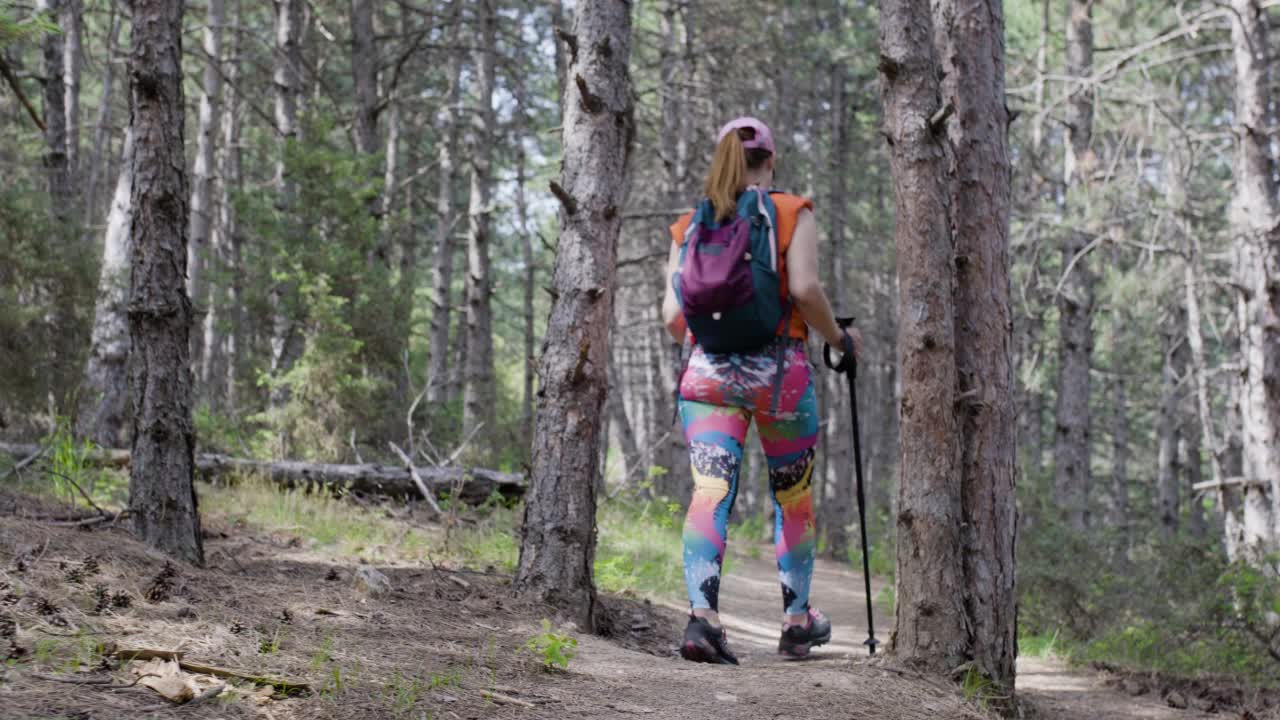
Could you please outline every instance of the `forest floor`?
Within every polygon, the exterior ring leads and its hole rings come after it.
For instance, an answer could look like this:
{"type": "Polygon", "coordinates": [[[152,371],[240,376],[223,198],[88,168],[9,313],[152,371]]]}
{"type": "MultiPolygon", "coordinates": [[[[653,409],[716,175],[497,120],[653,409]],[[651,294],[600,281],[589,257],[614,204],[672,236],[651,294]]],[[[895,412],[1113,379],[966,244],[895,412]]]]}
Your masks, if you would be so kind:
{"type": "MultiPolygon", "coordinates": [[[[347,560],[322,554],[295,535],[205,517],[207,568],[176,565],[167,574],[165,559],[145,549],[122,529],[102,522],[89,531],[48,521],[56,509],[23,496],[0,494],[0,655],[15,654],[0,672],[0,718],[259,718],[270,720],[397,718],[654,718],[973,719],[992,717],[950,683],[902,669],[883,657],[867,658],[860,577],[834,564],[818,564],[813,598],[836,623],[836,639],[805,662],[788,662],[776,657],[778,592],[770,551],[759,548],[732,557],[721,595],[731,642],[743,662],[737,667],[689,664],[675,654],[685,615],[679,605],[605,596],[607,637],[581,635],[566,627],[547,635],[540,623],[550,610],[512,597],[508,575],[429,563],[378,565],[388,588],[347,560]],[[232,670],[257,679],[233,681],[196,704],[171,705],[153,690],[135,683],[142,663],[120,659],[123,650],[178,650],[184,662],[232,670]],[[576,653],[566,670],[548,670],[526,642],[576,637],[576,653]],[[301,693],[262,684],[269,679],[307,684],[301,693]]],[[[1156,695],[1138,699],[1048,659],[1023,663],[1020,684],[1031,716],[1045,718],[1199,718],[1203,713],[1173,710],[1156,695]]],[[[201,692],[225,682],[203,672],[177,674],[201,692]]],[[[888,628],[890,618],[881,611],[876,627],[888,628]]]]}

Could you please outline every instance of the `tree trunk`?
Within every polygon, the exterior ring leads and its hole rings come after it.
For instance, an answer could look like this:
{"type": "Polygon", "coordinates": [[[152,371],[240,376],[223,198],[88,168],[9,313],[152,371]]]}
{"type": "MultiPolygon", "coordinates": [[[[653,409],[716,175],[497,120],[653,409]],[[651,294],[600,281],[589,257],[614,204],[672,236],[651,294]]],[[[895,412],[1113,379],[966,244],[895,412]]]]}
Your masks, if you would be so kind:
{"type": "Polygon", "coordinates": [[[64,100],[67,164],[69,173],[78,173],[80,156],[81,113],[80,108],[82,58],[83,14],[83,0],[62,0],[58,22],[65,36],[62,61],[62,75],[64,86],[64,100]]]}
{"type": "MultiPolygon", "coordinates": [[[[69,243],[80,240],[74,206],[75,197],[68,157],[68,141],[65,104],[64,52],[68,27],[45,34],[42,43],[43,104],[45,125],[43,162],[46,175],[51,233],[50,247],[59,261],[77,256],[69,243]]],[[[53,412],[66,413],[64,402],[73,398],[68,391],[73,385],[73,378],[78,369],[73,362],[81,346],[75,327],[76,308],[71,286],[66,283],[41,287],[38,303],[46,308],[42,336],[34,340],[48,349],[49,367],[46,373],[53,412]]],[[[61,11],[65,0],[38,0],[36,10],[47,15],[56,23],[67,18],[61,11]]]]}
{"type": "MultiPolygon", "coordinates": [[[[276,66],[273,77],[275,96],[275,120],[278,142],[274,184],[278,195],[277,204],[287,213],[293,209],[296,191],[292,179],[288,177],[286,152],[289,141],[299,138],[298,107],[302,93],[301,81],[302,63],[301,38],[303,19],[303,0],[276,0],[275,33],[276,66]]],[[[271,374],[277,378],[289,371],[302,353],[302,337],[288,302],[294,291],[291,283],[277,281],[271,292],[272,317],[271,340],[271,374]]],[[[271,404],[278,407],[288,399],[287,388],[278,386],[271,391],[271,404]]]]}
{"type": "Polygon", "coordinates": [[[960,438],[959,454],[961,588],[968,639],[964,657],[1007,696],[1012,694],[1015,677],[1017,598],[1015,584],[1017,513],[1015,479],[1017,460],[1012,351],[1013,337],[1010,280],[1009,232],[1012,183],[1008,136],[1009,114],[1005,105],[1004,20],[1001,0],[965,1],[943,0],[935,3],[934,30],[943,72],[943,107],[955,107],[947,129],[953,153],[949,207],[955,271],[955,384],[952,390],[960,438]]]}
{"type": "MultiPolygon", "coordinates": [[[[458,116],[461,93],[462,53],[452,51],[448,56],[446,73],[449,85],[439,121],[440,132],[436,208],[435,244],[432,274],[433,302],[430,323],[427,400],[434,404],[443,403],[448,393],[450,320],[452,313],[452,282],[455,251],[453,239],[455,219],[454,204],[455,160],[459,138],[458,116]]],[[[455,37],[459,36],[461,0],[451,0],[450,23],[455,37]]]]}
{"type": "Polygon", "coordinates": [[[983,2],[978,10],[964,12],[951,0],[934,3],[932,16],[925,0],[886,0],[881,4],[880,69],[897,213],[898,278],[900,291],[898,348],[903,379],[900,407],[897,602],[893,648],[902,660],[919,667],[948,673],[967,663],[1003,691],[1013,690],[1016,647],[1015,555],[1016,521],[1014,470],[1016,460],[1008,242],[1011,182],[1003,82],[1003,17],[999,3],[983,2]]]}
{"type": "Polygon", "coordinates": [[[494,434],[496,419],[496,391],[494,373],[492,328],[492,285],[490,256],[492,200],[492,165],[495,122],[492,102],[495,84],[495,65],[497,13],[493,0],[481,0],[477,7],[480,30],[475,58],[477,82],[476,108],[472,118],[471,174],[466,289],[466,327],[468,347],[463,403],[463,429],[464,437],[482,423],[486,433],[494,434]]]}
{"type": "Polygon", "coordinates": [[[896,203],[897,268],[900,288],[898,349],[904,379],[900,415],[896,598],[893,652],[911,664],[944,671],[962,663],[968,634],[964,626],[963,573],[960,560],[960,433],[953,408],[956,398],[953,249],[948,219],[947,156],[944,139],[931,129],[929,120],[941,107],[938,63],[933,47],[933,27],[928,0],[881,0],[879,75],[896,203]]]}
{"type": "MultiPolygon", "coordinates": [[[[227,84],[230,91],[223,103],[223,118],[220,123],[223,135],[217,160],[219,169],[217,215],[211,238],[211,248],[221,267],[230,270],[224,298],[215,298],[210,301],[203,327],[205,353],[202,358],[201,375],[203,386],[211,390],[209,397],[215,407],[219,405],[229,414],[234,415],[237,407],[237,376],[238,352],[242,346],[242,278],[240,256],[240,239],[233,201],[234,195],[241,189],[241,129],[244,99],[235,87],[240,75],[238,62],[227,63],[227,84]],[[212,391],[216,387],[221,390],[215,401],[212,391]]],[[[244,17],[242,0],[235,0],[236,25],[242,28],[244,17]]],[[[242,43],[237,33],[231,53],[233,57],[238,57],[242,43]]]]}
{"type": "Polygon", "coordinates": [[[273,75],[274,103],[274,116],[278,143],[274,181],[279,191],[284,192],[288,186],[287,171],[285,160],[285,146],[289,140],[298,138],[297,118],[301,89],[301,76],[302,60],[300,39],[303,20],[303,0],[275,0],[275,67],[273,75]]]}
{"type": "MultiPolygon", "coordinates": [[[[51,212],[57,229],[62,233],[71,215],[73,195],[68,154],[68,140],[66,106],[66,91],[64,75],[64,50],[68,28],[60,28],[60,32],[45,33],[42,43],[44,86],[45,153],[44,158],[51,212]]],[[[37,11],[51,16],[55,22],[65,17],[61,11],[64,0],[37,0],[37,11]]]]}
{"type": "MultiPolygon", "coordinates": [[[[1062,510],[1068,525],[1079,532],[1090,525],[1089,499],[1091,490],[1090,399],[1090,373],[1093,345],[1092,317],[1094,302],[1094,280],[1086,251],[1090,238],[1083,231],[1067,230],[1062,240],[1062,267],[1067,276],[1058,297],[1060,339],[1055,448],[1055,502],[1062,510]]],[[[1082,80],[1092,74],[1093,37],[1092,24],[1093,0],[1069,0],[1067,36],[1067,76],[1080,81],[1067,102],[1066,123],[1069,141],[1066,145],[1066,169],[1067,197],[1084,201],[1084,210],[1067,217],[1087,218],[1087,186],[1096,162],[1091,147],[1093,115],[1093,87],[1082,80]]]]}
{"type": "MultiPolygon", "coordinates": [[[[526,186],[528,180],[526,152],[522,141],[518,139],[517,144],[515,201],[517,221],[523,265],[523,383],[520,440],[522,451],[526,452],[532,447],[534,412],[534,391],[536,380],[535,349],[536,335],[534,308],[536,274],[533,234],[530,228],[526,186]]],[[[517,108],[514,129],[517,138],[524,138],[528,133],[528,118],[524,111],[527,101],[527,88],[524,77],[521,73],[516,80],[516,102],[517,108]]]]}
{"type": "MultiPolygon", "coordinates": [[[[554,58],[559,98],[562,103],[565,96],[568,59],[565,44],[556,39],[553,43],[554,47],[554,58]]],[[[569,30],[562,0],[551,0],[549,7],[553,29],[553,36],[555,29],[569,30]]]]}
{"type": "Polygon", "coordinates": [[[128,446],[131,413],[128,370],[130,339],[127,306],[132,245],[131,241],[133,166],[133,133],[130,129],[126,134],[120,171],[108,216],[89,354],[81,396],[80,433],[104,448],[128,446]]]}
{"type": "Polygon", "coordinates": [[[87,217],[95,217],[98,210],[98,202],[101,191],[100,187],[105,168],[111,165],[111,114],[116,64],[113,60],[122,22],[115,3],[111,3],[109,27],[105,42],[104,54],[108,60],[103,63],[103,73],[100,98],[92,145],[90,151],[85,188],[85,202],[83,206],[87,217]]]}
{"type": "MultiPolygon", "coordinates": [[[[671,356],[669,336],[660,321],[649,324],[644,343],[647,365],[645,369],[645,403],[651,410],[643,419],[643,435],[642,454],[648,456],[647,466],[665,468],[664,472],[653,477],[654,494],[684,503],[691,495],[693,483],[687,448],[682,430],[674,420],[674,390],[676,369],[667,358],[671,356]]],[[[689,115],[695,110],[684,93],[664,92],[661,96],[661,134],[666,140],[658,151],[664,168],[665,202],[672,208],[688,207],[696,199],[689,185],[688,138],[695,122],[689,115]]],[[[689,39],[688,9],[683,9],[676,0],[663,0],[660,19],[660,70],[663,87],[674,88],[693,83],[692,67],[681,47],[681,41],[689,39]]],[[[646,297],[650,300],[655,318],[661,318],[661,304],[667,281],[664,265],[649,273],[648,278],[652,285],[646,297]]],[[[658,239],[652,250],[665,260],[671,236],[663,229],[652,236],[658,239]]],[[[650,308],[642,311],[648,316],[650,308]]]]}
{"type": "MultiPolygon", "coordinates": [[[[202,93],[198,113],[197,147],[193,168],[187,271],[189,293],[194,305],[208,317],[212,303],[205,277],[210,258],[211,230],[215,212],[212,202],[216,175],[215,164],[216,148],[220,130],[222,83],[222,34],[225,21],[225,0],[208,0],[207,18],[203,33],[203,48],[205,59],[202,80],[202,93]]],[[[194,347],[194,361],[201,369],[198,393],[207,393],[208,375],[205,371],[205,356],[212,353],[213,349],[205,344],[204,332],[194,347]]]]}
{"type": "Polygon", "coordinates": [[[185,284],[188,195],[183,152],[182,25],[183,3],[179,0],[133,0],[134,23],[131,69],[134,184],[132,191],[132,278],[128,320],[132,347],[131,376],[134,410],[130,500],[134,530],[146,544],[201,566],[204,562],[202,540],[193,481],[195,436],[191,413],[190,331],[192,311],[185,284]]]}
{"type": "Polygon", "coordinates": [[[1113,381],[1113,405],[1112,428],[1113,439],[1112,472],[1112,492],[1111,525],[1120,535],[1119,549],[1122,556],[1126,556],[1132,545],[1132,524],[1128,464],[1131,453],[1130,442],[1129,418],[1126,381],[1123,375],[1118,372],[1113,381]]]}
{"type": "Polygon", "coordinates": [[[1172,539],[1180,526],[1181,504],[1181,485],[1182,473],[1179,464],[1179,450],[1183,435],[1181,426],[1182,380],[1186,370],[1186,344],[1180,333],[1186,326],[1186,321],[1181,312],[1176,312],[1163,334],[1162,390],[1158,424],[1157,480],[1158,514],[1163,536],[1167,540],[1172,539]]]}
{"type": "Polygon", "coordinates": [[[378,101],[377,78],[377,54],[375,46],[372,0],[351,0],[350,15],[352,38],[351,60],[356,102],[354,128],[356,151],[361,154],[373,154],[377,149],[377,107],[378,101]]]}
{"type": "Polygon", "coordinates": [[[1198,491],[1192,489],[1202,481],[1201,434],[1197,431],[1189,431],[1183,433],[1184,459],[1182,465],[1186,474],[1183,486],[1188,494],[1188,529],[1192,538],[1203,541],[1209,532],[1203,502],[1198,491]]]}
{"type": "Polygon", "coordinates": [[[600,417],[608,390],[609,342],[618,239],[627,162],[635,131],[628,67],[631,45],[630,3],[610,2],[577,5],[573,33],[579,49],[567,70],[574,82],[565,89],[563,130],[564,158],[560,184],[552,186],[561,202],[561,231],[553,279],[556,294],[548,323],[547,344],[540,363],[541,389],[536,421],[530,489],[527,499],[515,589],[521,594],[559,608],[585,631],[593,629],[596,610],[593,570],[600,417]]]}
{"type": "MultiPolygon", "coordinates": [[[[826,424],[827,434],[823,463],[825,479],[819,514],[823,533],[827,539],[826,553],[832,558],[847,559],[851,541],[849,531],[855,521],[851,438],[848,428],[850,413],[843,379],[834,373],[825,373],[821,381],[827,388],[827,402],[819,406],[828,408],[832,420],[826,424]]],[[[845,262],[847,189],[847,163],[849,147],[848,72],[845,60],[833,60],[830,69],[831,114],[830,193],[825,213],[829,219],[830,250],[828,255],[831,281],[827,286],[833,294],[833,303],[838,313],[847,314],[850,308],[845,262]]],[[[837,38],[844,38],[844,3],[833,3],[831,26],[837,38]]]]}
{"type": "Polygon", "coordinates": [[[1243,436],[1244,510],[1243,527],[1245,551],[1255,560],[1280,549],[1280,279],[1280,203],[1277,199],[1276,160],[1272,153],[1271,134],[1276,125],[1276,115],[1270,94],[1272,81],[1267,17],[1258,0],[1232,0],[1233,53],[1236,84],[1235,113],[1237,140],[1232,221],[1236,258],[1235,272],[1241,333],[1241,358],[1244,371],[1241,404],[1243,436]]]}
{"type": "MultiPolygon", "coordinates": [[[[629,484],[632,476],[641,469],[641,454],[634,431],[623,400],[624,387],[617,368],[618,362],[610,362],[608,373],[609,377],[609,387],[606,405],[606,413],[615,430],[622,453],[621,461],[622,467],[618,477],[623,486],[629,484]]],[[[618,357],[615,353],[611,357],[618,357]]]]}

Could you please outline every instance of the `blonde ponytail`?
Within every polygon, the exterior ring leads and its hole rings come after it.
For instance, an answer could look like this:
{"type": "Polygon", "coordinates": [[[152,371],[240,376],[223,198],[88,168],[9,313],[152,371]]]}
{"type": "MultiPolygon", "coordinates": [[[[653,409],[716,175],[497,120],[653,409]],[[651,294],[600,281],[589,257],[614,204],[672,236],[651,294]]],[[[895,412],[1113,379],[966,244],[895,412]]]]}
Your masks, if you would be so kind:
{"type": "Polygon", "coordinates": [[[727,220],[736,214],[738,194],[746,187],[747,164],[745,149],[737,131],[727,133],[717,145],[705,186],[705,194],[712,201],[717,222],[727,220]]]}

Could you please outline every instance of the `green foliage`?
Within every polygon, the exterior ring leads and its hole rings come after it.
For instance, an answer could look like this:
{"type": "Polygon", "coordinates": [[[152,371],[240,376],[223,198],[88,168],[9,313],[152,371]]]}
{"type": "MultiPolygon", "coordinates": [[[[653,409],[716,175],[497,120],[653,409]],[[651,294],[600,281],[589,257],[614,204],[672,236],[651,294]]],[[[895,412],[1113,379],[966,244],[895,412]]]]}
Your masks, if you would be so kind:
{"type": "Polygon", "coordinates": [[[337,663],[331,663],[323,686],[320,691],[321,696],[332,700],[337,699],[350,690],[357,680],[362,670],[362,664],[357,660],[345,668],[337,663]]]}
{"type": "Polygon", "coordinates": [[[992,702],[1008,699],[1000,693],[999,688],[993,681],[976,667],[971,665],[966,670],[962,678],[961,685],[964,698],[968,701],[976,701],[981,709],[987,710],[992,702]]]}
{"type": "Polygon", "coordinates": [[[1056,629],[1053,633],[1033,635],[1029,634],[1020,634],[1018,640],[1018,650],[1019,656],[1030,657],[1052,657],[1058,655],[1060,650],[1059,641],[1059,633],[1056,629]]]}
{"type": "Polygon", "coordinates": [[[244,274],[246,310],[290,326],[288,347],[301,347],[293,365],[272,373],[266,363],[258,367],[258,384],[275,398],[287,398],[250,418],[259,428],[251,443],[257,455],[272,457],[289,456],[332,461],[344,457],[352,432],[387,420],[391,414],[381,412],[388,383],[398,367],[395,336],[403,328],[387,317],[393,284],[388,264],[378,260],[380,230],[371,208],[381,189],[375,161],[339,148],[333,126],[313,116],[307,123],[306,143],[290,142],[284,164],[294,194],[284,200],[262,193],[241,195],[236,207],[249,233],[260,238],[243,268],[219,268],[218,272],[244,274]]]}
{"type": "Polygon", "coordinates": [[[259,654],[273,655],[279,652],[282,643],[284,639],[284,631],[282,626],[277,625],[270,633],[263,633],[259,639],[259,654]]]}
{"type": "Polygon", "coordinates": [[[443,530],[435,527],[407,526],[376,509],[362,507],[324,487],[284,487],[253,475],[231,477],[228,484],[202,485],[199,490],[202,512],[223,518],[232,523],[242,523],[265,529],[286,531],[312,541],[317,549],[366,562],[452,560],[476,567],[492,566],[505,572],[514,569],[518,551],[514,531],[516,515],[514,510],[497,505],[471,511],[470,522],[452,530],[450,542],[446,545],[443,530]]]}
{"type": "Polygon", "coordinates": [[[1098,528],[1087,538],[1043,520],[1033,533],[1023,533],[1019,547],[1020,638],[1032,638],[1029,648],[1047,648],[1078,662],[1103,661],[1136,670],[1149,670],[1188,676],[1220,674],[1264,684],[1274,683],[1276,666],[1263,639],[1276,631],[1273,613],[1280,608],[1280,580],[1264,571],[1242,564],[1228,564],[1216,545],[1183,537],[1134,547],[1126,556],[1118,551],[1117,533],[1098,528]]]}
{"type": "Polygon", "coordinates": [[[87,439],[77,441],[72,432],[70,419],[59,418],[54,433],[44,440],[45,456],[48,461],[52,492],[73,504],[81,504],[84,499],[80,494],[81,489],[92,497],[98,471],[87,464],[86,459],[96,448],[93,442],[87,439]]]}
{"type": "MultiPolygon", "coordinates": [[[[74,228],[52,226],[44,177],[9,171],[0,187],[0,423],[19,429],[24,425],[47,428],[57,415],[71,415],[74,408],[74,390],[79,386],[87,350],[97,276],[97,258],[85,248],[74,228]]],[[[24,145],[21,156],[38,168],[38,134],[14,140],[24,145]]],[[[0,129],[0,142],[12,130],[0,129]]]]}
{"type": "MultiPolygon", "coordinates": [[[[896,576],[896,544],[892,535],[888,535],[878,538],[869,533],[868,543],[869,551],[868,565],[874,578],[885,580],[892,582],[896,576]]],[[[851,540],[848,552],[848,561],[852,569],[856,572],[861,573],[863,569],[861,545],[855,528],[851,533],[851,540]]]]}
{"type": "Polygon", "coordinates": [[[666,596],[682,588],[682,544],[679,521],[682,507],[659,499],[632,506],[614,502],[602,505],[597,515],[598,541],[594,570],[597,587],[609,592],[648,594],[666,596]]]}
{"type": "Polygon", "coordinates": [[[567,670],[570,662],[576,654],[577,640],[569,635],[557,632],[552,627],[550,620],[544,618],[541,622],[543,632],[535,635],[527,640],[524,646],[525,650],[539,657],[545,670],[567,670]]]}
{"type": "Polygon", "coordinates": [[[49,497],[75,505],[90,507],[89,502],[101,507],[121,507],[128,502],[128,473],[120,470],[96,465],[89,461],[89,456],[99,449],[91,440],[76,438],[69,418],[57,418],[53,432],[41,439],[40,444],[44,450],[41,459],[23,471],[21,487],[22,492],[49,497]]]}
{"type": "Polygon", "coordinates": [[[39,14],[34,15],[24,20],[19,21],[14,18],[14,3],[7,0],[0,2],[0,50],[9,45],[29,41],[45,34],[57,34],[61,32],[54,18],[39,14]]]}
{"type": "Polygon", "coordinates": [[[422,681],[413,677],[407,677],[396,671],[384,688],[383,694],[386,701],[393,713],[399,714],[411,711],[421,697],[424,687],[422,681]]]}
{"type": "Polygon", "coordinates": [[[333,652],[334,646],[333,638],[331,634],[326,633],[323,638],[320,645],[313,654],[310,664],[311,671],[319,671],[334,660],[333,652]]]}
{"type": "Polygon", "coordinates": [[[355,338],[343,311],[349,300],[333,295],[330,277],[322,274],[307,276],[300,272],[298,292],[309,310],[303,320],[305,349],[293,367],[280,375],[261,374],[261,382],[273,392],[285,394],[289,401],[252,417],[265,426],[254,439],[258,452],[269,457],[299,457],[335,462],[343,456],[348,439],[363,418],[370,418],[374,412],[373,400],[380,384],[365,374],[361,356],[362,341],[355,338]]]}

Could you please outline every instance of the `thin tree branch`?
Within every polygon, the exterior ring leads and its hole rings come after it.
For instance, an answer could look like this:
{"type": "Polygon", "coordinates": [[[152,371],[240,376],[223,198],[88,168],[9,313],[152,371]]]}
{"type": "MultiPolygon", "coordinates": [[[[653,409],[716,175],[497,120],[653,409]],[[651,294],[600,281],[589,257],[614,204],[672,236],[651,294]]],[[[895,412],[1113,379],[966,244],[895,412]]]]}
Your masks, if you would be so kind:
{"type": "Polygon", "coordinates": [[[4,77],[21,103],[26,109],[31,118],[36,125],[42,132],[46,132],[46,126],[22,89],[18,80],[13,74],[11,69],[5,60],[3,56],[0,56],[0,72],[4,77]]]}

